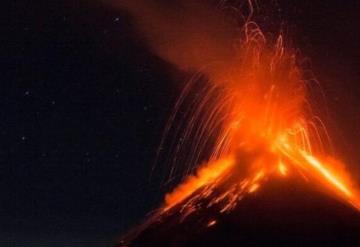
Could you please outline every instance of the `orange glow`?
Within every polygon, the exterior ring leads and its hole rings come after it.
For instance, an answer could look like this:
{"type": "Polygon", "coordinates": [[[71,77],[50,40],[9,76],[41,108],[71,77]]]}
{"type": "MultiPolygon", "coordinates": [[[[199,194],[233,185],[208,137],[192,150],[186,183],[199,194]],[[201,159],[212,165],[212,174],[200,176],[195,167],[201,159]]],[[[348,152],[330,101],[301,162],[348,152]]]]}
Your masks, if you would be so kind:
{"type": "Polygon", "coordinates": [[[250,187],[248,192],[251,193],[255,192],[259,187],[259,184],[256,183],[254,184],[250,187]]]}
{"type": "Polygon", "coordinates": [[[353,195],[352,194],[346,186],[340,179],[341,178],[336,177],[336,175],[331,173],[329,170],[314,157],[308,154],[305,153],[303,154],[305,158],[309,163],[311,165],[319,171],[324,177],[326,179],[339,190],[343,192],[347,197],[351,197],[353,195]]]}
{"type": "Polygon", "coordinates": [[[193,193],[198,189],[210,183],[212,183],[217,179],[233,164],[233,160],[230,158],[227,159],[219,160],[209,164],[206,166],[200,168],[195,176],[191,176],[186,179],[182,184],[178,186],[176,190],[170,194],[166,195],[165,199],[167,207],[171,207],[182,201],[193,193]]]}
{"type": "Polygon", "coordinates": [[[288,172],[287,167],[280,161],[278,165],[278,169],[281,175],[286,176],[288,172]]]}
{"type": "MultiPolygon", "coordinates": [[[[241,41],[237,43],[238,49],[233,60],[225,62],[226,66],[209,77],[209,89],[202,91],[203,95],[197,96],[195,109],[191,109],[190,123],[183,136],[194,141],[194,156],[198,156],[197,150],[206,147],[205,143],[211,138],[216,129],[215,143],[210,153],[209,161],[197,168],[195,174],[187,177],[172,191],[165,196],[164,212],[177,205],[181,205],[181,210],[189,208],[195,211],[204,200],[210,206],[215,204],[220,205],[220,212],[231,211],[247,193],[256,193],[266,180],[282,176],[288,176],[290,169],[292,177],[297,175],[307,180],[312,186],[324,190],[360,210],[360,198],[359,193],[349,175],[342,167],[341,163],[327,157],[328,134],[323,124],[318,116],[313,116],[308,101],[305,75],[296,58],[296,51],[285,45],[284,38],[280,35],[275,41],[269,41],[254,22],[248,20],[244,25],[241,41]]],[[[179,101],[182,102],[192,85],[192,80],[187,86],[179,101]]],[[[215,224],[214,219],[207,226],[215,224]]]]}

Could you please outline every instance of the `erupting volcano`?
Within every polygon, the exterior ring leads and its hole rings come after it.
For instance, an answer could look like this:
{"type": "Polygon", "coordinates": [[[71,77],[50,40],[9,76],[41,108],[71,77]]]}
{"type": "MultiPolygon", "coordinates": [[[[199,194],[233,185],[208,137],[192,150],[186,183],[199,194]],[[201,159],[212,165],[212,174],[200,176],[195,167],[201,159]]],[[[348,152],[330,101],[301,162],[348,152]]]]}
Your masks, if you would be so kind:
{"type": "MultiPolygon", "coordinates": [[[[320,132],[327,133],[319,118],[310,115],[309,110],[305,109],[306,101],[306,82],[302,75],[301,69],[296,64],[296,57],[294,53],[283,46],[282,35],[278,38],[275,45],[271,48],[267,47],[266,40],[258,28],[251,23],[246,23],[244,29],[245,37],[240,48],[240,56],[236,61],[234,67],[229,68],[231,75],[219,87],[220,94],[204,119],[200,119],[201,125],[196,132],[200,132],[197,138],[203,138],[202,132],[208,133],[215,127],[221,129],[209,162],[200,166],[193,176],[189,176],[173,191],[166,195],[164,211],[181,202],[196,191],[192,198],[185,206],[194,209],[198,200],[204,198],[211,198],[210,204],[217,203],[223,204],[223,211],[233,208],[245,193],[254,193],[261,185],[262,181],[277,176],[286,176],[290,173],[302,176],[315,186],[322,186],[360,210],[360,203],[358,194],[349,177],[342,168],[340,162],[326,154],[326,144],[320,132]],[[215,188],[221,192],[214,195],[215,188]]],[[[215,98],[212,94],[215,90],[211,88],[199,102],[198,109],[205,110],[209,101],[215,98]]]]}
{"type": "Polygon", "coordinates": [[[168,124],[162,145],[166,144],[172,129],[176,129],[179,141],[173,143],[174,156],[188,156],[176,161],[171,168],[170,175],[185,171],[185,176],[181,183],[165,196],[164,204],[143,227],[144,228],[156,221],[174,214],[181,219],[185,219],[204,210],[215,209],[214,217],[204,223],[203,227],[210,228],[217,224],[216,215],[229,214],[251,194],[257,193],[274,183],[280,183],[283,187],[296,181],[332,196],[360,211],[360,194],[355,183],[342,162],[331,154],[329,134],[319,116],[314,113],[309,92],[319,86],[303,66],[298,50],[289,45],[285,35],[281,33],[275,37],[262,31],[259,24],[254,21],[254,3],[250,1],[233,11],[225,2],[215,6],[201,2],[178,4],[184,16],[166,10],[158,4],[141,1],[129,1],[119,5],[134,15],[146,39],[157,55],[183,69],[198,72],[196,76],[185,85],[168,124]],[[182,31],[187,32],[187,37],[178,36],[182,31]],[[203,153],[207,153],[208,159],[203,163],[203,153]],[[184,14],[189,7],[190,17],[184,14]],[[186,148],[189,152],[184,154],[186,148]]]}

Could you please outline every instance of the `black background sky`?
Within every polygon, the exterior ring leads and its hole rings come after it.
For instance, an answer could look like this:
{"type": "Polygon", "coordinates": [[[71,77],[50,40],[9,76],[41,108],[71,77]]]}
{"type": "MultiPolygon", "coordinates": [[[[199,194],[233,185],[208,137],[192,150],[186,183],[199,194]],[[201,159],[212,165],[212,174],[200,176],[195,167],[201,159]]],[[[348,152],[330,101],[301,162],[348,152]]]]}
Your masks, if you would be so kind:
{"type": "MultiPolygon", "coordinates": [[[[160,203],[163,191],[156,177],[149,182],[150,170],[166,119],[179,91],[181,73],[152,54],[136,35],[129,19],[123,12],[95,1],[13,1],[2,18],[5,24],[1,37],[0,139],[0,246],[109,246],[118,235],[140,220],[160,203]]],[[[317,1],[303,0],[299,1],[278,1],[284,19],[294,35],[293,39],[304,55],[311,58],[314,73],[321,82],[327,97],[331,120],[329,128],[339,155],[349,163],[355,177],[360,178],[360,154],[358,150],[360,143],[360,84],[360,1],[317,1]]]]}

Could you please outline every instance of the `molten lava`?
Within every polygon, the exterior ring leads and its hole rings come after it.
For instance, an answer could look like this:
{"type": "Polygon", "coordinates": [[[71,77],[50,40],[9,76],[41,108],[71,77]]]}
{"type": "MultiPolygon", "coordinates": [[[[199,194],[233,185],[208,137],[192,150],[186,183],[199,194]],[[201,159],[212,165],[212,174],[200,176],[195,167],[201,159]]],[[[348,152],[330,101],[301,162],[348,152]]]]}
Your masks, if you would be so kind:
{"type": "MultiPolygon", "coordinates": [[[[253,12],[252,0],[248,0],[248,15],[240,14],[238,19],[229,21],[222,8],[228,1],[222,1],[216,9],[207,1],[178,1],[173,5],[162,1],[124,0],[116,3],[135,17],[136,23],[150,47],[156,55],[184,70],[197,71],[202,79],[207,78],[207,84],[199,88],[195,77],[186,84],[167,126],[165,136],[173,127],[176,134],[170,138],[179,140],[170,142],[171,155],[176,164],[171,167],[170,176],[185,171],[187,175],[177,187],[165,196],[165,204],[160,213],[165,213],[177,206],[185,217],[203,206],[210,207],[215,204],[223,213],[233,209],[246,194],[257,192],[266,180],[284,178],[293,179],[298,178],[302,179],[312,186],[350,204],[360,210],[360,195],[352,180],[339,161],[331,157],[329,136],[323,123],[310,106],[309,90],[313,87],[314,80],[309,78],[298,57],[298,51],[286,45],[284,35],[272,36],[262,32],[258,25],[252,20],[253,12]],[[195,94],[184,110],[188,97],[195,94]],[[204,153],[208,154],[208,159],[203,159],[204,153]],[[186,161],[180,159],[186,155],[186,161]],[[179,162],[182,168],[178,168],[179,162]]],[[[216,223],[215,218],[208,226],[216,223]]]]}
{"type": "MultiPolygon", "coordinates": [[[[190,213],[198,208],[201,201],[209,201],[208,206],[219,204],[222,212],[232,210],[246,193],[255,193],[260,188],[263,181],[272,178],[290,176],[300,176],[316,188],[323,190],[350,204],[360,210],[360,196],[352,181],[340,162],[328,156],[325,151],[326,147],[327,132],[318,117],[311,115],[311,110],[307,101],[307,82],[299,65],[294,51],[285,46],[281,34],[277,39],[274,45],[267,41],[257,25],[251,21],[247,21],[243,29],[243,37],[238,48],[237,57],[228,63],[225,72],[219,74],[209,82],[213,84],[197,105],[203,110],[209,99],[216,99],[215,106],[210,109],[207,116],[201,115],[201,119],[195,114],[194,118],[200,122],[200,131],[207,134],[216,126],[220,126],[221,130],[216,139],[216,143],[210,159],[206,164],[200,165],[195,174],[185,178],[182,183],[165,196],[164,212],[181,203],[182,211],[186,214],[190,213]],[[212,97],[215,90],[221,97],[212,97]]],[[[194,132],[191,125],[187,131],[187,136],[194,132]]]]}

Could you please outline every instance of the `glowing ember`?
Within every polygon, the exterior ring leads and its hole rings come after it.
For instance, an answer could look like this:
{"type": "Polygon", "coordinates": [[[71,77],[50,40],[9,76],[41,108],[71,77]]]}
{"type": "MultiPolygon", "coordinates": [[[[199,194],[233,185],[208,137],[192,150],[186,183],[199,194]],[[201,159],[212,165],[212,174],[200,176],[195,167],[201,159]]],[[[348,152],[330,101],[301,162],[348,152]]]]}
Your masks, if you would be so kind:
{"type": "Polygon", "coordinates": [[[217,223],[216,220],[211,220],[207,225],[207,227],[210,227],[216,224],[217,223]]]}
{"type": "Polygon", "coordinates": [[[280,161],[278,165],[278,168],[281,175],[286,176],[288,172],[286,166],[280,161]]]}

